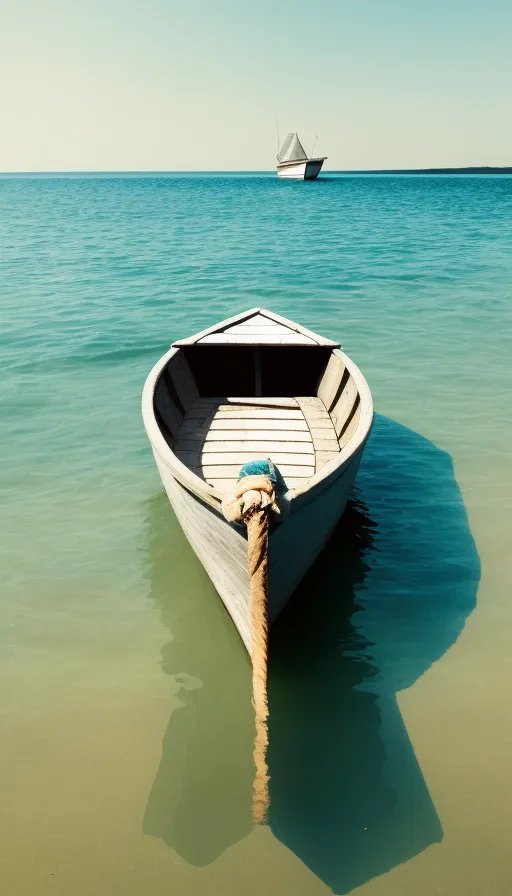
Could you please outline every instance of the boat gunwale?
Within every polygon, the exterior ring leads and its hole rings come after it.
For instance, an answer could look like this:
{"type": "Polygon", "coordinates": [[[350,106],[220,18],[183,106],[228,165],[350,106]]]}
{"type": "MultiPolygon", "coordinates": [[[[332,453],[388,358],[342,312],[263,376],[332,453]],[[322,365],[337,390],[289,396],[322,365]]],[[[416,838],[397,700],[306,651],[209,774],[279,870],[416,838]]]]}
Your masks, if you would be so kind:
{"type": "Polygon", "coordinates": [[[308,482],[303,488],[289,490],[288,494],[293,491],[293,502],[290,512],[300,506],[312,497],[316,496],[328,479],[332,477],[333,481],[339,477],[335,475],[344,466],[348,464],[359,449],[363,446],[369,435],[373,421],[373,401],[370,389],[364,375],[354,362],[340,349],[333,349],[332,353],[342,360],[357,386],[361,411],[361,415],[354,433],[336,456],[319,470],[308,482]]]}
{"type": "MultiPolygon", "coordinates": [[[[297,323],[260,307],[256,307],[219,322],[189,337],[172,342],[172,347],[178,348],[200,344],[205,337],[216,334],[229,336],[229,329],[257,315],[264,317],[273,322],[286,327],[297,334],[303,335],[310,339],[318,346],[340,348],[340,343],[319,335],[297,323]]],[[[243,344],[243,337],[239,337],[238,344],[243,344]]],[[[266,345],[265,340],[262,336],[261,345],[266,345]]],[[[254,345],[253,341],[247,344],[254,345]]],[[[226,340],[226,345],[231,344],[226,340]]],[[[221,346],[220,341],[216,346],[221,346]]]]}
{"type": "MultiPolygon", "coordinates": [[[[173,345],[156,363],[151,370],[145,382],[142,395],[142,415],[145,428],[153,449],[167,466],[177,481],[195,496],[219,512],[224,495],[202,479],[188,467],[180,461],[164,437],[157,422],[154,407],[154,398],[156,387],[170,359],[182,349],[179,345],[173,345]]],[[[305,487],[288,489],[283,498],[290,504],[289,513],[302,506],[330,484],[327,480],[336,480],[342,468],[350,462],[353,456],[364,444],[369,434],[373,420],[373,401],[369,387],[363,374],[354,362],[338,348],[333,348],[332,352],[342,360],[357,385],[361,410],[360,419],[353,434],[337,455],[309,479],[305,487]]]]}

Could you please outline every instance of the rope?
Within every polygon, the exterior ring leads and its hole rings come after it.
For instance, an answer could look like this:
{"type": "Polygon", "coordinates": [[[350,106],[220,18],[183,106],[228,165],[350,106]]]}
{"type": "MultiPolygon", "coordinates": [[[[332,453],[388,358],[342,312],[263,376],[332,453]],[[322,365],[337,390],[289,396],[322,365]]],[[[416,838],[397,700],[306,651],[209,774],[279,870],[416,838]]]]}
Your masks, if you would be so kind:
{"type": "Polygon", "coordinates": [[[253,755],[256,771],[253,787],[253,823],[264,825],[269,802],[268,785],[269,778],[266,757],[268,742],[268,730],[267,726],[268,712],[267,682],[268,602],[268,545],[269,507],[254,511],[247,521],[249,571],[251,587],[252,672],[252,700],[255,713],[255,724],[256,730],[253,755]]]}
{"type": "Polygon", "coordinates": [[[248,542],[248,563],[251,593],[252,675],[252,700],[255,713],[255,738],[253,755],[256,771],[253,787],[253,823],[265,824],[269,801],[268,785],[269,779],[266,755],[268,744],[268,708],[267,685],[268,633],[268,540],[270,512],[279,513],[271,480],[265,475],[243,477],[237,484],[233,498],[224,504],[222,509],[227,520],[246,523],[248,542]]]}

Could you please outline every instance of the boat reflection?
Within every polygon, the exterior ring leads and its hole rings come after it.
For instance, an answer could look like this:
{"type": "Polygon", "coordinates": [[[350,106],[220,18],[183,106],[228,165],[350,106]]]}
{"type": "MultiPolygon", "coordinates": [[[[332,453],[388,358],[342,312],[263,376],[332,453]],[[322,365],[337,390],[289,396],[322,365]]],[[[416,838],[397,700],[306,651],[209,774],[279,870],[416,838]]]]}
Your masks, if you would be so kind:
{"type": "Polygon", "coordinates": [[[171,716],[163,739],[161,760],[148,800],[143,822],[143,832],[161,839],[192,865],[203,866],[212,862],[227,848],[251,833],[254,717],[251,702],[251,676],[249,659],[243,643],[201,565],[193,553],[169,505],[166,495],[162,492],[149,500],[147,510],[148,540],[147,563],[150,585],[150,600],[159,608],[161,621],[172,638],[162,649],[162,671],[171,677],[173,697],[171,716]]]}

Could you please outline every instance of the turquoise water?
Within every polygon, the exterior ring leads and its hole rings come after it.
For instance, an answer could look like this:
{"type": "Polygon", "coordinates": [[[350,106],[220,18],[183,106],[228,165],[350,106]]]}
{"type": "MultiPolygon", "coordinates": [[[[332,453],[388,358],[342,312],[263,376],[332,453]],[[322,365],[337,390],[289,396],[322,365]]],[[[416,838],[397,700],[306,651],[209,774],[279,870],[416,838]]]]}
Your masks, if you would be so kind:
{"type": "Polygon", "coordinates": [[[271,176],[0,178],[0,278],[2,371],[1,696],[4,712],[0,881],[6,894],[102,894],[315,894],[356,892],[369,896],[509,894],[512,880],[509,844],[512,729],[509,680],[512,649],[511,485],[512,179],[505,177],[325,177],[313,183],[281,183],[271,176]],[[271,803],[268,827],[250,828],[252,724],[249,664],[242,645],[163,497],[140,417],[140,393],[146,374],[172,341],[252,306],[265,306],[339,341],[367,375],[378,415],[347,516],[272,633],[269,695],[271,803]]]}

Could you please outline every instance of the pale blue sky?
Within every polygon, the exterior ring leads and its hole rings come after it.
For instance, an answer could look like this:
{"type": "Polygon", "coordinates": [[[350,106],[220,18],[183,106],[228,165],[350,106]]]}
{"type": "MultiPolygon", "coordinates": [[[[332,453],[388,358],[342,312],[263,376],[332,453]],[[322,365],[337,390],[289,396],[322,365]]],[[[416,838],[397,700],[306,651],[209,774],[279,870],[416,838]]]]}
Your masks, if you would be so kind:
{"type": "Polygon", "coordinates": [[[297,129],[309,151],[317,131],[324,142],[316,147],[328,156],[328,168],[349,169],[512,164],[512,0],[420,0],[277,0],[188,0],[0,0],[0,171],[41,170],[271,170],[276,159],[275,115],[279,117],[281,134],[297,129]]]}

